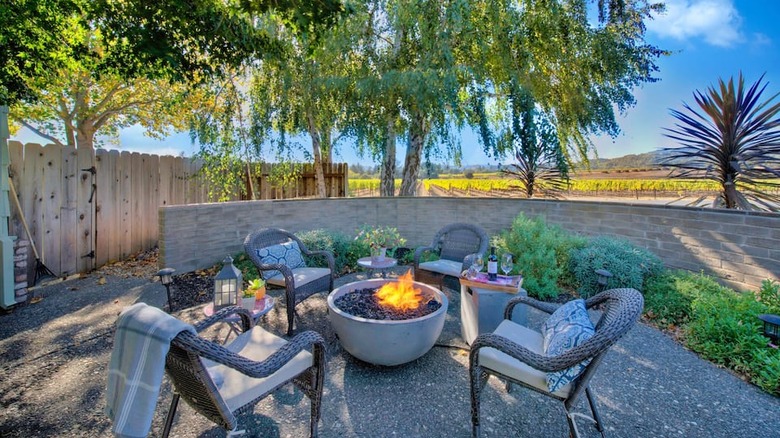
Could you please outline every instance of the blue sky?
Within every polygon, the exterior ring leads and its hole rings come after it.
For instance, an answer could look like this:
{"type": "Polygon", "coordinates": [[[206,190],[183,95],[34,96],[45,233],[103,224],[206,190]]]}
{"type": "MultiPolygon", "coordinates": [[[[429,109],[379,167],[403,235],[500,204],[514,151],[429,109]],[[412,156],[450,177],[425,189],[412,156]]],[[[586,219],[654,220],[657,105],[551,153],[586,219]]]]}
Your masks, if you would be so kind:
{"type": "MultiPolygon", "coordinates": [[[[666,0],[667,9],[666,13],[647,23],[647,38],[650,43],[674,53],[659,60],[658,82],[645,85],[635,90],[637,104],[618,120],[623,132],[616,138],[606,136],[592,138],[599,156],[606,158],[652,151],[660,147],[675,145],[662,136],[664,127],[672,127],[675,121],[669,114],[669,108],[682,109],[683,101],[694,105],[693,90],[703,90],[717,83],[718,78],[735,77],[742,71],[748,84],[752,83],[766,72],[765,81],[769,83],[765,97],[780,92],[780,72],[776,71],[780,63],[780,29],[775,25],[780,16],[780,4],[775,0],[666,0]]],[[[198,147],[191,144],[188,133],[179,133],[160,141],[143,136],[143,128],[136,127],[122,131],[118,149],[165,155],[192,155],[198,147]]],[[[482,148],[473,132],[466,131],[461,134],[464,164],[496,164],[482,153],[482,148]]],[[[334,158],[340,161],[373,164],[369,157],[359,158],[346,146],[342,146],[334,158]]],[[[42,141],[38,137],[28,132],[21,131],[15,138],[24,141],[42,141]]],[[[398,150],[398,161],[403,162],[404,148],[398,150]]],[[[306,137],[300,139],[308,145],[306,137]]]]}

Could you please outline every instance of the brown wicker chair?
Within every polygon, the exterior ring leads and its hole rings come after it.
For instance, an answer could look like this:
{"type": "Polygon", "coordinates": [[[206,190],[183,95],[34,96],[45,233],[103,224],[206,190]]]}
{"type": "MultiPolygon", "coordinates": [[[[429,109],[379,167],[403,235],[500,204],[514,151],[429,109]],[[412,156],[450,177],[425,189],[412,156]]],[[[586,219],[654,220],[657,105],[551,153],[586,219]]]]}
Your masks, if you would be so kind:
{"type": "Polygon", "coordinates": [[[271,285],[285,288],[285,300],[288,323],[287,335],[291,337],[294,327],[295,306],[313,294],[324,291],[329,292],[333,289],[335,262],[333,255],[327,251],[309,251],[303,243],[293,234],[285,230],[274,228],[265,228],[250,234],[244,240],[244,250],[257,268],[261,276],[271,285]],[[323,257],[329,268],[304,267],[292,268],[283,264],[265,264],[258,254],[260,250],[277,245],[295,242],[303,255],[323,257]],[[269,273],[273,274],[277,271],[281,273],[269,277],[269,273]]]}
{"type": "Polygon", "coordinates": [[[291,381],[311,400],[310,434],[317,437],[317,426],[320,417],[324,375],[324,340],[318,333],[311,331],[304,332],[287,341],[264,330],[258,326],[254,327],[250,313],[240,307],[227,307],[194,326],[198,332],[236,312],[241,318],[243,333],[229,344],[223,346],[205,339],[190,332],[182,332],[173,339],[166,360],[165,368],[175,390],[162,436],[168,438],[179,399],[183,398],[195,410],[226,430],[235,430],[237,424],[236,415],[251,409],[260,401],[276,389],[291,381]]]}
{"type": "Polygon", "coordinates": [[[441,289],[446,276],[459,278],[460,274],[472,264],[477,254],[483,254],[488,250],[489,238],[486,232],[479,226],[466,223],[453,223],[442,228],[435,235],[430,246],[419,247],[415,250],[414,259],[414,273],[416,281],[437,285],[441,289]],[[439,260],[420,263],[422,255],[427,252],[437,255],[439,260]]]}
{"type": "Polygon", "coordinates": [[[549,313],[554,312],[558,305],[542,302],[526,297],[518,297],[511,300],[505,310],[505,319],[493,333],[479,335],[471,346],[470,364],[472,431],[473,436],[480,436],[480,394],[489,376],[493,375],[507,381],[507,391],[515,383],[563,402],[572,436],[580,437],[573,417],[581,416],[594,422],[598,431],[604,436],[604,428],[596,408],[595,401],[589,386],[590,381],[609,348],[631,329],[641,314],[643,307],[643,296],[636,289],[612,289],[601,293],[586,300],[585,305],[588,309],[601,305],[603,312],[595,327],[595,334],[583,343],[557,356],[547,356],[541,349],[541,334],[509,321],[515,304],[523,303],[549,313]],[[592,359],[583,372],[572,382],[551,394],[546,387],[546,372],[561,371],[587,359],[592,359]],[[573,413],[572,409],[584,391],[593,415],[592,417],[579,413],[573,413]]]}

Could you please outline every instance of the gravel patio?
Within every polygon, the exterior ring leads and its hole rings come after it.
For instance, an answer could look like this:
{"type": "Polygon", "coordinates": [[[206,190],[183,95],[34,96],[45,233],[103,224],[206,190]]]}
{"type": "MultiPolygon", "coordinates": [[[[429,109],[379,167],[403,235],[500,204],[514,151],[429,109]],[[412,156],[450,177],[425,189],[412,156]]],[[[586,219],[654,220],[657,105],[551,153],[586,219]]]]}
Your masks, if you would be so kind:
{"type": "MultiPolygon", "coordinates": [[[[122,307],[141,301],[161,307],[165,302],[165,288],[148,277],[122,277],[101,272],[40,288],[34,293],[43,299],[0,316],[0,435],[4,437],[56,436],[61,437],[111,437],[111,423],[104,415],[106,375],[116,318],[122,307]]],[[[780,426],[780,401],[728,372],[698,358],[665,334],[641,322],[611,350],[592,383],[610,437],[776,437],[780,426]]],[[[450,305],[443,333],[432,351],[410,364],[389,368],[372,366],[351,358],[340,346],[327,321],[325,295],[314,296],[298,306],[300,330],[312,329],[321,333],[328,343],[327,366],[320,437],[470,437],[468,350],[459,333],[459,293],[449,289],[450,305]]],[[[483,435],[565,437],[569,433],[562,407],[556,401],[516,387],[508,394],[499,380],[491,379],[482,400],[483,435]]],[[[247,436],[282,437],[306,437],[309,411],[308,399],[288,385],[259,403],[253,413],[240,417],[240,427],[247,429],[247,436]]],[[[171,436],[186,437],[222,437],[225,432],[181,404],[171,436]]],[[[164,380],[150,437],[160,435],[171,397],[170,385],[164,380]]],[[[285,333],[284,310],[278,306],[261,323],[276,334],[285,333]]],[[[175,312],[181,318],[192,322],[202,317],[202,305],[175,312]]],[[[337,286],[366,276],[361,273],[338,278],[337,286]]],[[[580,422],[584,436],[599,436],[592,426],[580,422]]],[[[224,336],[224,325],[207,335],[224,336]]],[[[531,322],[541,320],[538,314],[531,313],[531,322]]],[[[406,271],[401,266],[392,275],[406,271]]],[[[581,399],[581,411],[587,409],[581,399]]]]}

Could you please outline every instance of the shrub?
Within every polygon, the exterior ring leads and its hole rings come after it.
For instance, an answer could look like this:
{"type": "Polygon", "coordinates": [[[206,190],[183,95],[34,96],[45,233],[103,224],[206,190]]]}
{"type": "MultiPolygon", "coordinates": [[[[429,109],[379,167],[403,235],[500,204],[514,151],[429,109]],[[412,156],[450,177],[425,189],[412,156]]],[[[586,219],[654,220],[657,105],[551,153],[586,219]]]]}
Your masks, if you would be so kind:
{"type": "Polygon", "coordinates": [[[495,241],[497,247],[513,254],[516,267],[524,277],[524,287],[530,295],[542,299],[557,298],[560,283],[566,283],[566,279],[569,254],[572,249],[582,247],[587,240],[579,236],[568,233],[555,226],[547,225],[542,217],[530,219],[522,213],[515,218],[510,229],[499,236],[495,241]]]}
{"type": "Polygon", "coordinates": [[[758,300],[769,308],[769,313],[780,314],[780,283],[770,279],[763,280],[757,296],[758,300]]]}
{"type": "Polygon", "coordinates": [[[738,371],[747,375],[753,383],[771,393],[780,396],[780,350],[769,348],[767,339],[761,334],[763,325],[756,315],[767,312],[767,306],[755,300],[752,293],[737,293],[732,290],[722,287],[716,292],[701,293],[692,303],[691,320],[686,327],[686,344],[705,358],[738,371]]]}
{"type": "MultiPolygon", "coordinates": [[[[322,229],[316,229],[295,234],[299,237],[309,250],[326,250],[333,253],[335,261],[335,267],[336,275],[340,275],[346,273],[351,272],[357,264],[357,259],[369,254],[369,250],[366,245],[365,250],[362,245],[342,233],[329,231],[322,229]]],[[[319,263],[325,263],[320,260],[319,263]]]]}
{"type": "Polygon", "coordinates": [[[662,264],[659,258],[648,250],[635,246],[626,240],[607,236],[600,236],[591,240],[585,247],[571,251],[571,270],[579,286],[578,290],[581,296],[589,297],[598,291],[598,277],[594,270],[605,269],[612,273],[613,277],[609,279],[608,288],[629,287],[642,291],[645,278],[660,274],[663,268],[662,264]]]}
{"type": "Polygon", "coordinates": [[[720,292],[722,288],[713,278],[704,274],[697,274],[682,270],[662,272],[647,279],[644,284],[645,314],[648,318],[662,325],[673,325],[678,326],[687,322],[690,318],[692,303],[700,294],[712,294],[720,292]]]}

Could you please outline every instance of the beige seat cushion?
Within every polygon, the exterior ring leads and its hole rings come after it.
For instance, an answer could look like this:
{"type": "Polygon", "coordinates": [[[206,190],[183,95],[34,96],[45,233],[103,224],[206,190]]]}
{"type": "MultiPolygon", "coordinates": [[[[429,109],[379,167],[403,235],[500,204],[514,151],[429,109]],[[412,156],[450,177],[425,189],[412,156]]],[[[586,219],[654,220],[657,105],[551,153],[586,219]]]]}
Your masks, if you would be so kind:
{"type": "MultiPolygon", "coordinates": [[[[268,392],[280,384],[289,380],[313,365],[312,354],[304,350],[297,354],[294,358],[273,374],[264,378],[252,378],[234,369],[203,358],[204,364],[228,407],[232,411],[241,407],[268,392]]],[[[266,331],[259,326],[255,326],[252,330],[243,333],[225,347],[229,350],[254,361],[262,361],[287,343],[287,341],[266,331]]]]}
{"type": "Polygon", "coordinates": [[[463,263],[444,259],[426,262],[418,264],[418,269],[420,269],[438,273],[450,276],[459,277],[462,271],[462,264],[463,263]]]}
{"type": "MultiPolygon", "coordinates": [[[[505,375],[539,389],[549,393],[547,383],[547,373],[533,368],[526,364],[504,353],[492,348],[484,348],[480,350],[479,364],[483,367],[505,375]]],[[[504,320],[493,333],[508,339],[540,355],[544,355],[543,344],[543,338],[540,333],[508,320],[504,320]]],[[[570,383],[553,392],[556,396],[567,397],[572,388],[570,383]]]]}
{"type": "MultiPolygon", "coordinates": [[[[330,270],[327,268],[302,267],[300,268],[291,269],[294,277],[294,285],[296,288],[322,277],[330,275],[330,270]]],[[[267,279],[267,283],[277,286],[284,287],[285,285],[285,277],[280,273],[275,276],[267,279]]]]}

